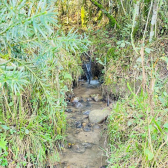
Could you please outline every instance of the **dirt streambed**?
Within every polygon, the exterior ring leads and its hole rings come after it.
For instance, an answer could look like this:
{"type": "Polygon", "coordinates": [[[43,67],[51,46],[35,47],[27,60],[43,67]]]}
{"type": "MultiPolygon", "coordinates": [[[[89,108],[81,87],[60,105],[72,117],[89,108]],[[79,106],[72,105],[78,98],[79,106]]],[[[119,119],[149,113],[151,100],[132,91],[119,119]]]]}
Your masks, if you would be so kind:
{"type": "MultiPolygon", "coordinates": [[[[106,124],[105,120],[100,123],[91,123],[89,114],[94,110],[100,111],[105,108],[110,111],[109,106],[107,109],[106,103],[102,101],[100,88],[98,82],[94,81],[89,84],[85,82],[81,82],[78,88],[74,88],[74,93],[75,97],[68,106],[66,111],[67,119],[67,135],[66,139],[67,143],[64,147],[64,149],[60,155],[60,164],[55,167],[60,168],[105,168],[106,163],[105,162],[106,159],[104,150],[106,150],[107,146],[106,124]]],[[[92,116],[94,121],[96,117],[92,116]]]]}

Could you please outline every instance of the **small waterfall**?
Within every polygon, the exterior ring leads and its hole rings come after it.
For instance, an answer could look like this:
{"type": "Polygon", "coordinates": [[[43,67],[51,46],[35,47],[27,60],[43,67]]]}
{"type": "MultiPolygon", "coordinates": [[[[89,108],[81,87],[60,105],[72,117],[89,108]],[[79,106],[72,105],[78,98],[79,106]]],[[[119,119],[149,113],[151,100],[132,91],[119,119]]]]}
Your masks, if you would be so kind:
{"type": "Polygon", "coordinates": [[[85,62],[86,71],[85,72],[87,79],[87,80],[90,85],[91,77],[92,77],[91,70],[91,61],[86,63],[85,62]]]}

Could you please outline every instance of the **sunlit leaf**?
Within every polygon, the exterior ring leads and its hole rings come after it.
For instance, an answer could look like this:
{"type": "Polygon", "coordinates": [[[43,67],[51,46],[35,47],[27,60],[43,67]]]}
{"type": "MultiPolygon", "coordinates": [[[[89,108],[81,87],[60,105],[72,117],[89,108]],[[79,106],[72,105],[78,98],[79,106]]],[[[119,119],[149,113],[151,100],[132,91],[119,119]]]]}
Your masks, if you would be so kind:
{"type": "Polygon", "coordinates": [[[146,157],[147,155],[147,157],[149,161],[153,159],[154,158],[154,154],[147,148],[146,150],[145,148],[145,152],[144,150],[146,157]]]}

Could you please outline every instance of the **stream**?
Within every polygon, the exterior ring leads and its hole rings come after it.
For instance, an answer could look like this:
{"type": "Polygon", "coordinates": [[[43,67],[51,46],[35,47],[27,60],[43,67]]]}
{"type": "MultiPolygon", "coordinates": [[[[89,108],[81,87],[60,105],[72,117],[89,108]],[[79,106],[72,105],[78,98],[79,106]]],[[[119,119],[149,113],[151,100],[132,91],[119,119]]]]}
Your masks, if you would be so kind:
{"type": "Polygon", "coordinates": [[[94,110],[101,110],[105,108],[110,108],[106,106],[106,102],[103,102],[101,96],[100,83],[96,80],[90,80],[90,84],[84,81],[80,82],[78,87],[73,90],[75,96],[73,100],[69,103],[66,112],[67,117],[67,121],[66,144],[63,150],[60,155],[60,164],[55,167],[60,168],[105,168],[106,163],[105,162],[106,158],[105,153],[105,149],[107,149],[107,135],[106,131],[107,129],[106,120],[103,120],[100,124],[90,122],[89,113],[94,110]],[[100,95],[99,99],[94,98],[95,95],[100,95]]]}

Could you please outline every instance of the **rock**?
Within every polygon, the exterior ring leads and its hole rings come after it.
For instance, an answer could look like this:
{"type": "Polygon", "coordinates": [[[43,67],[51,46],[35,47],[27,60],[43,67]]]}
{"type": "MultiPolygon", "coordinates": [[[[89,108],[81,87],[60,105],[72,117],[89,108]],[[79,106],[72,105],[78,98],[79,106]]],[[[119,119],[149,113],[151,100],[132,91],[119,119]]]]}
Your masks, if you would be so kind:
{"type": "Polygon", "coordinates": [[[88,100],[86,101],[91,101],[93,99],[90,97],[86,99],[88,100]]]}
{"type": "Polygon", "coordinates": [[[81,121],[77,121],[76,124],[76,128],[81,128],[82,126],[81,121]]]}
{"type": "Polygon", "coordinates": [[[87,125],[83,127],[83,131],[88,132],[92,131],[91,130],[91,127],[90,127],[87,125]]]}
{"type": "Polygon", "coordinates": [[[84,112],[83,111],[83,115],[89,115],[90,111],[89,110],[84,112]]]}
{"type": "Polygon", "coordinates": [[[86,107],[90,107],[91,105],[87,99],[86,103],[86,107]]]}
{"type": "Polygon", "coordinates": [[[95,95],[93,96],[93,100],[97,102],[100,100],[99,95],[98,93],[97,95],[95,95]]]}
{"type": "Polygon", "coordinates": [[[82,108],[83,106],[80,102],[76,102],[75,104],[74,102],[75,107],[78,108],[82,108]]]}
{"type": "Polygon", "coordinates": [[[72,146],[73,151],[77,153],[84,153],[86,149],[84,146],[79,144],[76,144],[72,146]]]}
{"type": "Polygon", "coordinates": [[[84,121],[82,124],[83,128],[84,127],[87,125],[84,121]]]}
{"type": "Polygon", "coordinates": [[[70,113],[73,111],[70,109],[66,109],[65,112],[70,113]]]}
{"type": "Polygon", "coordinates": [[[104,110],[94,110],[89,113],[89,119],[91,123],[100,123],[104,121],[107,117],[109,114],[110,116],[111,111],[107,109],[102,109],[104,110]]]}
{"type": "Polygon", "coordinates": [[[86,143],[82,143],[82,144],[84,147],[89,149],[92,148],[93,145],[90,143],[84,142],[86,143]]]}
{"type": "Polygon", "coordinates": [[[75,97],[70,100],[72,101],[70,102],[75,103],[79,102],[79,97],[75,97]]]}
{"type": "Polygon", "coordinates": [[[81,97],[79,101],[79,102],[83,103],[84,101],[82,97],[81,97]]]}

